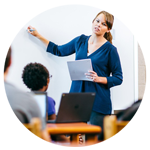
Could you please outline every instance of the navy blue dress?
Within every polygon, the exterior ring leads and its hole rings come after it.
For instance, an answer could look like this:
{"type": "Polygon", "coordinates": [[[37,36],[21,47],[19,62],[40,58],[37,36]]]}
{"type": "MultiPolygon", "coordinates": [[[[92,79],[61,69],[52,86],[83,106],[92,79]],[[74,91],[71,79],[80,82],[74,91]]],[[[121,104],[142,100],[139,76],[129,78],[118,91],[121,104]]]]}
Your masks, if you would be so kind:
{"type": "Polygon", "coordinates": [[[114,46],[109,42],[108,41],[105,43],[99,48],[94,52],[91,55],[87,56],[88,46],[88,40],[90,36],[81,35],[73,39],[73,40],[66,44],[59,46],[53,43],[54,42],[49,42],[47,49],[47,52],[49,52],[55,55],[60,56],[67,56],[76,53],[76,60],[85,59],[91,59],[93,70],[94,71],[96,72],[98,76],[105,77],[107,78],[107,85],[103,84],[89,81],[72,81],[70,92],[94,92],[97,94],[96,95],[93,107],[93,111],[104,114],[111,114],[112,108],[110,92],[110,88],[114,86],[119,85],[121,84],[123,79],[122,74],[122,70],[119,56],[116,47],[114,46]],[[109,75],[112,74],[111,76],[109,75]]]}

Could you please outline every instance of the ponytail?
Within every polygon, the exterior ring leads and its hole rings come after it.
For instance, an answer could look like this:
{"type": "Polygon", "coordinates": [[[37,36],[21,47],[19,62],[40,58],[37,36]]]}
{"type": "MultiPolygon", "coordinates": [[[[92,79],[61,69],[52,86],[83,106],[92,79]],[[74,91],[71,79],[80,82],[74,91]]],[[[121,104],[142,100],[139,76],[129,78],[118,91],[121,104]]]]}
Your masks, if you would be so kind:
{"type": "Polygon", "coordinates": [[[111,33],[110,32],[106,32],[104,35],[104,38],[112,44],[112,40],[113,38],[111,33]]]}

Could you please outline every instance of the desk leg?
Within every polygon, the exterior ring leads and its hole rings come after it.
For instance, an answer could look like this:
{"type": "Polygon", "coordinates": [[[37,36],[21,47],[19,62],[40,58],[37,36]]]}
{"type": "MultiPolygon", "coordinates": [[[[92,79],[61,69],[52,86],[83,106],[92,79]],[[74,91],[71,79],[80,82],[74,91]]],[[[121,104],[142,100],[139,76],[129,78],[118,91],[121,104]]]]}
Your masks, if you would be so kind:
{"type": "Polygon", "coordinates": [[[94,143],[92,144],[97,143],[98,143],[98,139],[97,135],[93,134],[86,134],[86,140],[87,144],[90,143],[94,143]]]}
{"type": "MultiPolygon", "coordinates": [[[[85,137],[86,135],[85,143],[81,144],[81,145],[85,144],[86,145],[90,145],[98,143],[98,139],[97,135],[93,134],[86,134],[85,137]]],[[[80,145],[79,142],[79,134],[72,134],[71,137],[71,143],[76,145],[80,145]]]]}
{"type": "Polygon", "coordinates": [[[77,144],[79,144],[79,134],[72,134],[71,137],[71,142],[77,144]]]}

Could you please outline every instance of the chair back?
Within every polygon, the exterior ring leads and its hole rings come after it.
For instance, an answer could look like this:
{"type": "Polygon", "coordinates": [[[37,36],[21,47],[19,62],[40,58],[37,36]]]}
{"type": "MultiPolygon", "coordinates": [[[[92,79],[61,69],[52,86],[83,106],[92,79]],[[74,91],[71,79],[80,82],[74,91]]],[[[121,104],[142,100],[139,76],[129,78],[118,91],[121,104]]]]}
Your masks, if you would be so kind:
{"type": "Polygon", "coordinates": [[[106,116],[104,119],[104,137],[105,141],[109,141],[122,140],[132,140],[130,139],[135,140],[140,139],[144,139],[144,121],[117,121],[117,117],[114,115],[110,115],[112,116],[106,116]]]}
{"type": "Polygon", "coordinates": [[[30,121],[32,122],[28,124],[16,124],[16,142],[40,142],[41,140],[41,122],[39,118],[34,118],[30,121]]]}

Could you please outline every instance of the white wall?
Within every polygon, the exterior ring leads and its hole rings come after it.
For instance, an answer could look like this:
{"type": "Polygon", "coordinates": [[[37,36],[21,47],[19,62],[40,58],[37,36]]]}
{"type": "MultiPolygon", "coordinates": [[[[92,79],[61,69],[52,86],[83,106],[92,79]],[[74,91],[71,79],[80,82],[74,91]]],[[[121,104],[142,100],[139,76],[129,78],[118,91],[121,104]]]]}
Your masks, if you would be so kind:
{"type": "MultiPolygon", "coordinates": [[[[138,87],[135,87],[134,80],[136,77],[138,72],[134,73],[135,69],[134,70],[135,66],[138,66],[138,64],[135,64],[134,58],[134,51],[138,49],[134,49],[134,37],[129,29],[121,22],[115,18],[114,26],[113,27],[115,31],[115,39],[113,40],[113,44],[117,47],[121,62],[122,66],[123,74],[123,82],[121,86],[117,86],[112,88],[112,93],[113,93],[112,97],[112,101],[114,106],[114,110],[124,109],[125,108],[132,104],[134,101],[135,94],[134,91],[137,90],[138,92],[138,87]]],[[[137,55],[136,56],[137,58],[137,55]]]]}
{"type": "MultiPolygon", "coordinates": [[[[8,78],[9,81],[21,89],[25,91],[29,91],[23,83],[21,77],[22,71],[25,65],[31,62],[38,62],[44,64],[53,76],[50,82],[48,90],[48,95],[55,99],[56,103],[56,110],[58,110],[60,99],[61,93],[65,92],[69,92],[71,82],[68,70],[66,61],[70,60],[74,60],[74,55],[69,56],[65,57],[58,57],[51,54],[45,52],[46,48],[40,41],[28,33],[27,34],[26,28],[30,25],[36,28],[43,36],[59,45],[64,44],[68,42],[75,37],[82,34],[89,35],[91,34],[91,27],[93,19],[100,10],[89,6],[75,5],[68,5],[55,8],[44,12],[31,20],[20,30],[15,38],[12,43],[13,55],[12,62],[12,66],[8,78]]],[[[125,108],[131,104],[134,100],[134,78],[136,74],[134,74],[134,59],[133,36],[131,32],[116,18],[115,19],[114,25],[113,29],[115,38],[113,41],[114,45],[118,48],[118,52],[121,60],[124,80],[122,85],[111,89],[112,93],[112,97],[113,105],[114,109],[121,109],[125,108]]]]}

